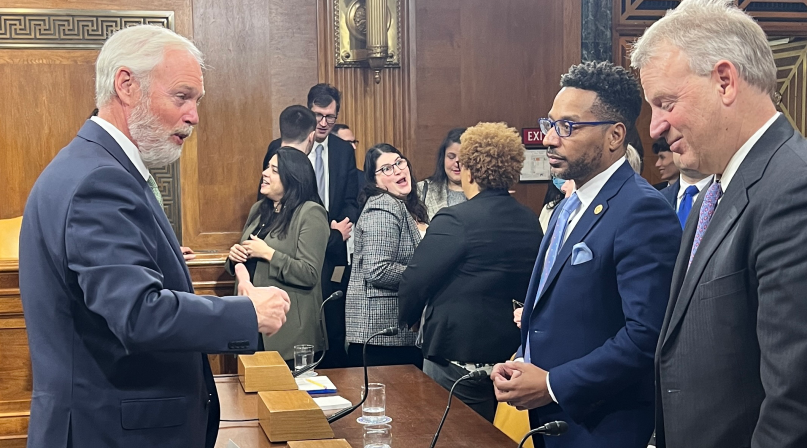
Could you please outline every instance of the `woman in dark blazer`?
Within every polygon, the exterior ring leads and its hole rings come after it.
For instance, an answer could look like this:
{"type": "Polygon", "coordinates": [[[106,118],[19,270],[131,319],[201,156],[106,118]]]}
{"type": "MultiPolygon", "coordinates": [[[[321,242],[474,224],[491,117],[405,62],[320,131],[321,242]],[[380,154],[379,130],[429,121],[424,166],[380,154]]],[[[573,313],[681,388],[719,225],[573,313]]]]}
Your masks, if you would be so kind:
{"type": "MultiPolygon", "coordinates": [[[[543,234],[537,216],[510,196],[507,189],[518,182],[524,159],[524,150],[517,132],[503,123],[481,123],[468,129],[461,137],[462,145],[459,155],[462,185],[468,201],[442,210],[436,214],[425,237],[402,276],[399,289],[399,319],[402,326],[417,326],[424,315],[423,340],[424,372],[448,390],[459,377],[474,370],[485,369],[488,373],[494,364],[507,361],[520,345],[520,332],[512,322],[514,301],[523,302],[543,234]]],[[[459,398],[488,420],[493,420],[497,404],[491,380],[486,377],[479,381],[461,383],[454,392],[459,398]]]]}
{"type": "Polygon", "coordinates": [[[313,344],[316,352],[325,350],[327,344],[320,324],[319,311],[322,300],[320,276],[330,231],[325,210],[321,203],[317,192],[315,175],[310,162],[305,154],[294,148],[282,147],[272,156],[262,176],[261,192],[266,197],[253,205],[249,213],[240,242],[232,246],[225,267],[230,274],[234,274],[235,263],[244,263],[250,273],[251,282],[256,286],[276,286],[288,292],[291,303],[286,322],[278,332],[271,337],[263,336],[264,350],[278,351],[287,362],[292,362],[294,357],[293,346],[299,344],[313,344]]]}
{"type": "MultiPolygon", "coordinates": [[[[348,354],[352,364],[361,365],[362,345],[369,336],[383,329],[398,326],[398,286],[403,271],[411,259],[428,219],[425,207],[419,200],[414,187],[415,181],[405,157],[395,148],[387,144],[378,144],[367,151],[364,168],[366,183],[359,199],[363,209],[354,229],[355,246],[352,270],[346,300],[346,319],[348,354]]],[[[367,346],[368,365],[414,364],[420,367],[422,363],[422,355],[415,345],[416,334],[402,326],[397,336],[379,336],[367,346]]]]}

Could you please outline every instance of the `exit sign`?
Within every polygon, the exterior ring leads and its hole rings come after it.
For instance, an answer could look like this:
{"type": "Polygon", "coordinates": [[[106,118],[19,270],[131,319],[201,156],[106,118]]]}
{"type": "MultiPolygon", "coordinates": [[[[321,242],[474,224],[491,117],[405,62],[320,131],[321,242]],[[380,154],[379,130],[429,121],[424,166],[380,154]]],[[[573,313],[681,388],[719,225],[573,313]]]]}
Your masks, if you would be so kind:
{"type": "Polygon", "coordinates": [[[539,128],[522,128],[522,142],[524,146],[529,147],[539,146],[543,146],[544,135],[539,128]]]}

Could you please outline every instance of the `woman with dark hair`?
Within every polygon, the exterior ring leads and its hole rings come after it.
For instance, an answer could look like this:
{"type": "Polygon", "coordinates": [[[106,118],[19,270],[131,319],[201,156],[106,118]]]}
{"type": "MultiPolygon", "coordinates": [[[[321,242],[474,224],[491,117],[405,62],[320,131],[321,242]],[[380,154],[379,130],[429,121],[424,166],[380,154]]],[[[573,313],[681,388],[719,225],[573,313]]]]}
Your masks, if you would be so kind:
{"type": "Polygon", "coordinates": [[[518,132],[503,123],[480,123],[464,132],[460,154],[462,186],[469,201],[442,210],[436,214],[427,233],[401,277],[399,289],[399,319],[401,327],[414,327],[422,322],[424,373],[449,390],[456,380],[472,371],[484,370],[488,375],[476,381],[469,381],[456,386],[455,395],[489,421],[493,421],[497,403],[492,382],[488,377],[495,363],[507,361],[520,345],[520,332],[511,322],[514,304],[523,302],[543,234],[536,215],[509,194],[507,190],[518,182],[524,159],[524,149],[518,132]]]}
{"type": "Polygon", "coordinates": [[[236,263],[244,263],[255,286],[276,286],[288,292],[291,303],[286,322],[278,332],[271,337],[263,336],[263,345],[266,350],[278,351],[287,362],[294,362],[293,346],[299,344],[313,344],[316,351],[326,350],[327,344],[319,320],[319,310],[322,300],[320,277],[330,230],[326,213],[317,192],[315,173],[307,156],[296,148],[282,147],[270,158],[268,165],[262,175],[261,192],[265,197],[252,206],[245,225],[240,243],[233,244],[224,268],[232,275],[236,263]]]}
{"type": "Polygon", "coordinates": [[[438,151],[435,170],[430,177],[417,184],[418,197],[425,204],[430,220],[442,208],[455,205],[466,201],[460,181],[460,171],[458,155],[461,148],[460,138],[467,128],[456,128],[449,131],[438,151]]]}
{"type": "MultiPolygon", "coordinates": [[[[408,161],[397,149],[388,144],[383,143],[370,148],[366,153],[364,167],[366,184],[359,197],[362,212],[354,228],[355,248],[352,270],[346,297],[346,325],[349,357],[354,365],[361,365],[362,345],[369,336],[385,328],[398,327],[398,285],[402,273],[412,257],[428,219],[425,206],[420,202],[414,189],[415,178],[410,169],[408,161]]],[[[379,336],[367,346],[368,365],[414,364],[421,368],[423,359],[420,351],[415,345],[416,334],[403,327],[396,336],[379,336]]]]}

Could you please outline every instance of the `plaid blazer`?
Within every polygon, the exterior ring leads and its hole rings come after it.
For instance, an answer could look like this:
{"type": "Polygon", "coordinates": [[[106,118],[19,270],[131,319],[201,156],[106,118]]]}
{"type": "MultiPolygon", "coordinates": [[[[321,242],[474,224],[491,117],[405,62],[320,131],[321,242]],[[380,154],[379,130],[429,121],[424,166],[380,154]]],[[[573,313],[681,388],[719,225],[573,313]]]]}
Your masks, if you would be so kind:
{"type": "MultiPolygon", "coordinates": [[[[346,340],[351,343],[362,343],[374,333],[389,327],[398,327],[398,285],[404,271],[421,239],[416,223],[402,201],[387,194],[379,194],[368,199],[354,228],[354,259],[346,299],[346,340]]],[[[373,340],[373,345],[400,346],[414,346],[416,333],[402,327],[398,335],[379,337],[373,340]]]]}

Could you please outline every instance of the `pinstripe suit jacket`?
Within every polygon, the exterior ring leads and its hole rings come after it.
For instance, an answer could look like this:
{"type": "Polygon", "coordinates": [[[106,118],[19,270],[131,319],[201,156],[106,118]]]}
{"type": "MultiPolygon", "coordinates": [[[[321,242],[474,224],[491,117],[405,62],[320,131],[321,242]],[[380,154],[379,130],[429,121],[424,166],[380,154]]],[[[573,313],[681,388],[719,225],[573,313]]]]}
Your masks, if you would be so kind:
{"type": "MultiPolygon", "coordinates": [[[[387,194],[381,194],[368,199],[354,229],[355,244],[353,266],[346,299],[346,319],[347,341],[353,343],[362,343],[372,334],[385,328],[398,326],[398,286],[404,270],[412,258],[416,247],[421,239],[416,222],[408,212],[403,202],[387,194]]],[[[416,334],[405,328],[398,335],[374,340],[375,345],[402,346],[414,346],[416,334]]]]}

